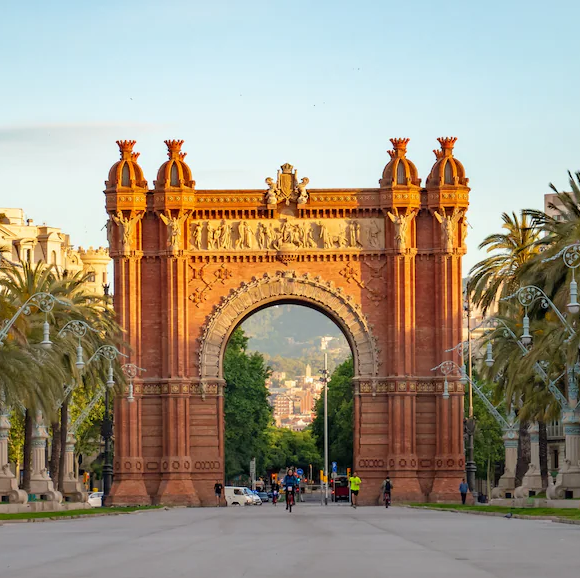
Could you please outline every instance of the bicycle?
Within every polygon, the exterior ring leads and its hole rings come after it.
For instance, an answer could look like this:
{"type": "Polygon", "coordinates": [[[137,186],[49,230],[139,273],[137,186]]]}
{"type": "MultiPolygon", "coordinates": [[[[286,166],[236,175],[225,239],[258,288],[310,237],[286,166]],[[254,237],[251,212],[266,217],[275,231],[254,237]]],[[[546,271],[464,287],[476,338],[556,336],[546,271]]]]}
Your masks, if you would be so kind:
{"type": "Polygon", "coordinates": [[[272,497],[272,502],[275,507],[277,505],[278,497],[278,492],[276,491],[274,491],[272,497]]]}
{"type": "Polygon", "coordinates": [[[295,499],[294,488],[290,486],[286,488],[286,499],[288,507],[290,514],[292,511],[292,507],[295,503],[295,499]]]}
{"type": "Polygon", "coordinates": [[[391,503],[391,493],[389,492],[385,492],[384,495],[385,507],[388,508],[391,503]]]}

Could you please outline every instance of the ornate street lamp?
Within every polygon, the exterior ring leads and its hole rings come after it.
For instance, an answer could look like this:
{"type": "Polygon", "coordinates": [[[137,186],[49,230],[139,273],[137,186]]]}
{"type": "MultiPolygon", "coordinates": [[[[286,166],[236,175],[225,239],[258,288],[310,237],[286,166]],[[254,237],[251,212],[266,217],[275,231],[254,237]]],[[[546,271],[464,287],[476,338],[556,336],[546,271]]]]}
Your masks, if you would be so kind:
{"type": "Polygon", "coordinates": [[[87,332],[91,331],[95,333],[100,333],[85,322],[86,321],[79,320],[70,321],[59,331],[58,336],[60,337],[65,336],[68,332],[78,338],[78,345],[76,350],[77,355],[75,364],[80,373],[84,369],[85,365],[83,357],[83,348],[81,343],[81,339],[86,336],[87,332]]]}
{"type": "Polygon", "coordinates": [[[121,366],[121,369],[126,377],[129,379],[129,388],[127,400],[130,403],[134,402],[134,397],[133,380],[137,375],[138,371],[146,371],[145,369],[141,368],[134,364],[130,363],[121,366]]]}
{"type": "Polygon", "coordinates": [[[562,256],[563,261],[567,268],[572,269],[572,278],[569,289],[570,300],[566,307],[570,314],[578,314],[580,311],[580,304],[578,301],[578,290],[577,283],[575,280],[575,269],[580,266],[580,242],[567,246],[554,256],[543,260],[543,262],[553,261],[562,256]]]}
{"type": "Polygon", "coordinates": [[[21,314],[30,315],[32,311],[31,308],[35,307],[46,314],[43,326],[43,339],[39,345],[45,349],[49,349],[53,346],[50,337],[50,326],[48,320],[48,315],[57,303],[64,306],[70,306],[69,304],[58,299],[50,293],[40,292],[29,297],[26,301],[18,310],[11,319],[5,320],[0,330],[0,346],[2,346],[4,341],[7,337],[10,330],[21,314]]]}
{"type": "Polygon", "coordinates": [[[119,356],[128,357],[111,345],[104,345],[99,348],[88,361],[87,365],[95,359],[100,357],[108,361],[107,378],[105,390],[105,412],[101,428],[101,432],[104,442],[103,486],[103,493],[102,504],[105,508],[105,502],[112,486],[113,468],[111,457],[110,446],[113,433],[113,422],[109,412],[109,392],[115,385],[113,369],[113,362],[119,356]]]}

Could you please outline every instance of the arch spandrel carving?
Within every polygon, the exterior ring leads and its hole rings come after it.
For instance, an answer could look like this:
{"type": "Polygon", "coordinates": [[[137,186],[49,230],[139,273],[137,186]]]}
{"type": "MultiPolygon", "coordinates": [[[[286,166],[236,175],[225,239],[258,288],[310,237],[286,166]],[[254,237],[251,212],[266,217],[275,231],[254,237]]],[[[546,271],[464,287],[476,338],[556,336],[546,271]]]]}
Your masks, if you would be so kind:
{"type": "Polygon", "coordinates": [[[284,271],[274,275],[266,274],[262,277],[253,279],[252,283],[243,283],[224,298],[205,324],[200,341],[199,362],[201,380],[222,379],[222,360],[227,342],[231,334],[241,321],[255,310],[282,299],[291,299],[318,308],[337,323],[343,331],[353,350],[356,376],[372,378],[378,375],[378,352],[370,325],[358,306],[348,297],[330,283],[325,283],[318,277],[314,279],[307,274],[299,276],[293,271],[284,271]]]}

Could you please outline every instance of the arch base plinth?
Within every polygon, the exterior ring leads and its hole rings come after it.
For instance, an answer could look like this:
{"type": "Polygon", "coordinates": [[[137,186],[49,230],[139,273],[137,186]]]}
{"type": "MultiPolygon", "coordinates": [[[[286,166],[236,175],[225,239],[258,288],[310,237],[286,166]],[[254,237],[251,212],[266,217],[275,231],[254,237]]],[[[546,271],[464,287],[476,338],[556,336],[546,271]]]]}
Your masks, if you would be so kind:
{"type": "Polygon", "coordinates": [[[139,477],[132,479],[123,479],[114,481],[109,495],[105,501],[105,506],[140,506],[151,505],[152,501],[150,496],[147,490],[143,479],[139,477]]]}
{"type": "Polygon", "coordinates": [[[152,503],[156,505],[187,506],[198,507],[202,505],[200,499],[191,479],[192,478],[171,478],[162,480],[158,489],[157,493],[153,498],[152,503]]]}

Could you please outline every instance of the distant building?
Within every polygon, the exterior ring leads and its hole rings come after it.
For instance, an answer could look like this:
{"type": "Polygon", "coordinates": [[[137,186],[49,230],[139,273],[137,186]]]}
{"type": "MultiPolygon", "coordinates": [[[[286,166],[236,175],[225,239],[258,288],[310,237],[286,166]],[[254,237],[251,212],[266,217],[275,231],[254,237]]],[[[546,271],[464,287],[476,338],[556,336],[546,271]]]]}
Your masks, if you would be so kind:
{"type": "Polygon", "coordinates": [[[35,225],[32,219],[25,219],[24,210],[19,208],[0,208],[0,245],[2,258],[14,262],[24,261],[34,265],[40,262],[56,266],[59,271],[74,274],[82,271],[90,274],[86,287],[91,292],[102,295],[104,286],[108,284],[107,268],[110,260],[107,249],[101,247],[97,249],[90,248],[86,250],[82,248],[76,249],[71,245],[69,235],[63,233],[60,228],[52,227],[45,225],[35,225]]]}
{"type": "Polygon", "coordinates": [[[563,204],[556,193],[550,193],[544,195],[544,212],[548,215],[556,219],[556,220],[560,220],[561,216],[559,215],[557,210],[552,207],[563,208],[563,204]]]}
{"type": "Polygon", "coordinates": [[[305,376],[307,379],[312,377],[312,373],[310,364],[307,364],[306,367],[305,372],[305,376]]]}

